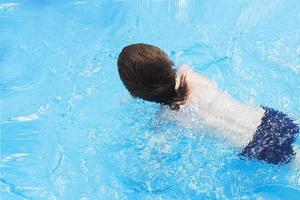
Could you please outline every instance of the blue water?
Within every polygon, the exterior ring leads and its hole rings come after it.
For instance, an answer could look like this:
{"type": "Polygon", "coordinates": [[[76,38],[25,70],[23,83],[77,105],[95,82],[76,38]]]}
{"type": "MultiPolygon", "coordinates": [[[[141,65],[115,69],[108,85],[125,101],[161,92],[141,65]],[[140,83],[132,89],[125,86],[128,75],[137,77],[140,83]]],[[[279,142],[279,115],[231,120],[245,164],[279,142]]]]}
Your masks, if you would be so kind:
{"type": "Polygon", "coordinates": [[[162,117],[160,107],[154,104],[132,99],[122,84],[117,73],[116,59],[122,47],[130,43],[143,42],[159,46],[167,52],[176,64],[188,63],[197,71],[216,81],[220,87],[242,102],[254,105],[266,105],[283,111],[296,119],[300,120],[300,5],[298,0],[212,0],[194,1],[190,0],[170,1],[102,1],[0,0],[1,146],[1,177],[0,181],[1,199],[7,200],[22,199],[78,199],[82,200],[105,199],[256,199],[297,199],[300,195],[300,171],[292,165],[274,166],[260,162],[243,160],[238,155],[239,151],[222,139],[215,137],[202,127],[184,127],[162,117]]]}

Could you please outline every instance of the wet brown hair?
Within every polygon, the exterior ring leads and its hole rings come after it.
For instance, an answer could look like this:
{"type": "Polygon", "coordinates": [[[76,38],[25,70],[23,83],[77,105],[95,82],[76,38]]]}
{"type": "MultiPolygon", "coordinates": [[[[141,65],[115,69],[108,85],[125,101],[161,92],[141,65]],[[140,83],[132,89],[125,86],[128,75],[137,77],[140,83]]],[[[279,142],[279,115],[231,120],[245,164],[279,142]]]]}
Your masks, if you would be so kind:
{"type": "Polygon", "coordinates": [[[188,93],[187,83],[184,76],[180,76],[180,83],[178,88],[176,90],[176,70],[172,68],[173,64],[166,53],[157,47],[151,45],[139,43],[140,44],[132,44],[123,48],[118,59],[118,69],[120,77],[126,87],[133,97],[137,97],[142,99],[167,105],[169,105],[172,110],[179,110],[179,105],[186,101],[188,93]]]}

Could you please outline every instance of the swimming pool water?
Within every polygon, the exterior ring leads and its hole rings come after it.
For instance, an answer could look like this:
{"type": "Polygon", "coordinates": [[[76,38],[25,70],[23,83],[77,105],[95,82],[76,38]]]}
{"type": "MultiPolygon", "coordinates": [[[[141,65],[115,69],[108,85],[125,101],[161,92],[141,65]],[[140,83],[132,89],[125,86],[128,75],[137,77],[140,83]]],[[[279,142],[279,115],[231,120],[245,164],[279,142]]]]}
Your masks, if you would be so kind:
{"type": "MultiPolygon", "coordinates": [[[[254,105],[266,105],[283,111],[296,119],[300,120],[300,5],[298,0],[238,0],[215,0],[195,1],[191,0],[141,1],[95,1],[18,0],[14,1],[0,0],[1,150],[1,177],[0,181],[1,199],[79,199],[83,200],[102,199],[300,199],[300,170],[291,165],[275,166],[255,161],[242,160],[238,155],[239,151],[222,139],[213,137],[213,133],[200,125],[183,127],[161,115],[160,107],[154,104],[132,99],[122,84],[117,73],[116,59],[123,46],[131,43],[142,42],[159,46],[167,52],[176,64],[188,63],[197,71],[216,81],[218,85],[240,101],[254,105]]],[[[193,117],[184,119],[188,124],[193,117]]]]}

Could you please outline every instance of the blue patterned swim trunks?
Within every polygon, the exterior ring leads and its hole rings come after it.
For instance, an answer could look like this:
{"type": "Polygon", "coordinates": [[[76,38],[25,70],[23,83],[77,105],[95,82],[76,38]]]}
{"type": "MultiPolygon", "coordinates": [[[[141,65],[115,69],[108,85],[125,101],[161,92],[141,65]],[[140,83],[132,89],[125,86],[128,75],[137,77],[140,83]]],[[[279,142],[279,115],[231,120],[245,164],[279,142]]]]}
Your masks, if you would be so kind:
{"type": "Polygon", "coordinates": [[[270,108],[263,107],[265,113],[260,124],[255,132],[252,140],[242,151],[241,155],[247,158],[260,160],[265,161],[272,164],[280,164],[287,163],[293,160],[295,156],[295,153],[293,149],[292,144],[295,140],[298,132],[299,132],[299,127],[295,124],[293,120],[283,113],[270,108]]]}

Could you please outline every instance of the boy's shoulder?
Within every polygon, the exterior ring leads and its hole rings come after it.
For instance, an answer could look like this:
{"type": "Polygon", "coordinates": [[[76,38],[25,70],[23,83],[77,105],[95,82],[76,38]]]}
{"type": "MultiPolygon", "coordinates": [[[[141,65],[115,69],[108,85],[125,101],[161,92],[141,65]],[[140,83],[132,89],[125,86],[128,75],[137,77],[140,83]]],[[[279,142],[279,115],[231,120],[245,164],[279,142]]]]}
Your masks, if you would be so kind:
{"type": "Polygon", "coordinates": [[[183,75],[185,76],[187,81],[190,86],[196,86],[200,87],[202,85],[208,87],[217,88],[217,84],[216,83],[205,76],[193,70],[190,65],[184,64],[183,64],[179,66],[179,68],[178,73],[179,77],[183,75]]]}

